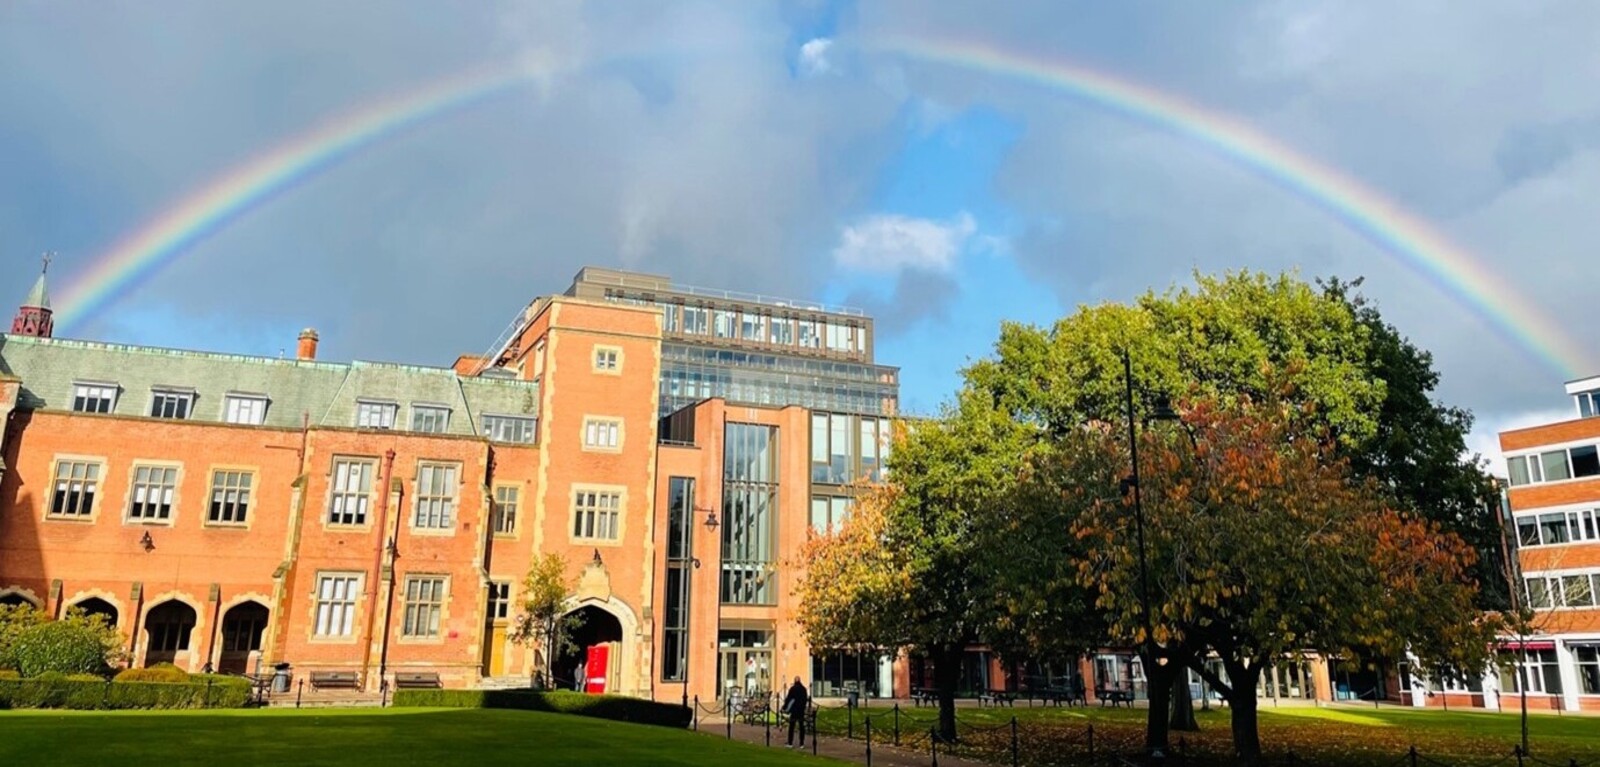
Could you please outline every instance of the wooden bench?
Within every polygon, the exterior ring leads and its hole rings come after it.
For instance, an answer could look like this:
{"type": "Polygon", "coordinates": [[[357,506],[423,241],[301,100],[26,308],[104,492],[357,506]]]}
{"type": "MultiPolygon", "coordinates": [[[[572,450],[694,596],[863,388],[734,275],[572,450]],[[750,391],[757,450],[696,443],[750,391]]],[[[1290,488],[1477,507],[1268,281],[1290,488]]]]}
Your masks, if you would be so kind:
{"type": "Polygon", "coordinates": [[[1014,706],[1016,695],[1007,691],[991,690],[980,692],[977,697],[979,702],[980,708],[986,704],[992,704],[997,707],[1004,705],[1007,706],[1014,706]]]}
{"type": "Polygon", "coordinates": [[[768,695],[762,694],[741,699],[735,710],[735,716],[746,724],[753,725],[764,721],[771,710],[770,699],[768,695]]]}
{"type": "Polygon", "coordinates": [[[1133,695],[1131,691],[1116,689],[1100,689],[1095,692],[1103,707],[1108,703],[1115,707],[1120,704],[1132,708],[1133,695]]]}
{"type": "Polygon", "coordinates": [[[358,672],[340,671],[312,671],[309,676],[310,683],[313,690],[330,689],[359,689],[361,685],[358,672]]]}
{"type": "Polygon", "coordinates": [[[930,688],[912,688],[911,698],[915,706],[920,706],[925,703],[932,705],[937,705],[939,701],[939,695],[937,690],[930,688]]]}
{"type": "Polygon", "coordinates": [[[395,673],[394,678],[394,689],[438,689],[442,687],[439,674],[430,672],[408,672],[406,673],[395,673]]]}

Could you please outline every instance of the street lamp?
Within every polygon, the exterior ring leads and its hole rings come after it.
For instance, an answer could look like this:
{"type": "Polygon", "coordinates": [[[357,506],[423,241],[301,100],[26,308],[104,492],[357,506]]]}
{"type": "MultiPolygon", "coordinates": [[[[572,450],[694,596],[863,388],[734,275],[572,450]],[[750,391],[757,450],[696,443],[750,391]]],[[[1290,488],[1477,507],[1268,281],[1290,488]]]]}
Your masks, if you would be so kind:
{"type": "MultiPolygon", "coordinates": [[[[716,608],[716,619],[714,627],[714,645],[720,649],[720,620],[722,599],[721,595],[722,581],[722,563],[723,549],[721,537],[717,535],[719,524],[715,509],[708,509],[706,515],[704,526],[717,540],[717,556],[714,562],[716,573],[714,592],[716,608]]],[[[686,691],[687,689],[687,668],[686,670],[686,691]]],[[[720,698],[721,694],[718,690],[716,695],[720,698]]],[[[716,660],[720,664],[720,656],[716,660]]]]}

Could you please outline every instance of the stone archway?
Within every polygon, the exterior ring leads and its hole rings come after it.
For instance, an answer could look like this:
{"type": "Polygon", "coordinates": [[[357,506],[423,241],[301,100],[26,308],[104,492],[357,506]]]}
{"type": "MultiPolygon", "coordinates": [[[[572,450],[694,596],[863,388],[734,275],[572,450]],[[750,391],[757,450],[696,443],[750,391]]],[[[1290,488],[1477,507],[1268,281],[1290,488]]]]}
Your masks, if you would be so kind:
{"type": "Polygon", "coordinates": [[[564,618],[577,617],[580,622],[570,633],[570,645],[557,654],[554,675],[558,685],[583,690],[618,692],[622,689],[622,670],[626,667],[627,659],[624,649],[625,636],[621,622],[616,615],[596,604],[588,604],[569,611],[564,618]],[[604,663],[604,672],[592,667],[604,663]]]}
{"type": "Polygon", "coordinates": [[[88,597],[72,604],[68,609],[80,611],[86,616],[100,615],[104,617],[108,625],[114,628],[118,626],[120,617],[118,608],[108,600],[100,597],[88,597]]]}
{"type": "Polygon", "coordinates": [[[26,606],[38,609],[42,607],[42,603],[29,592],[16,589],[7,589],[0,592],[0,605],[16,607],[26,606]]]}
{"type": "Polygon", "coordinates": [[[147,667],[161,663],[172,663],[184,668],[190,655],[194,630],[198,617],[194,608],[183,601],[172,599],[154,606],[147,610],[143,628],[146,634],[146,644],[143,665],[147,667]]]}
{"type": "Polygon", "coordinates": [[[217,660],[217,670],[221,673],[246,673],[255,670],[248,668],[251,653],[262,650],[263,637],[270,615],[269,608],[257,601],[249,600],[230,607],[223,615],[221,622],[221,645],[217,660]]]}

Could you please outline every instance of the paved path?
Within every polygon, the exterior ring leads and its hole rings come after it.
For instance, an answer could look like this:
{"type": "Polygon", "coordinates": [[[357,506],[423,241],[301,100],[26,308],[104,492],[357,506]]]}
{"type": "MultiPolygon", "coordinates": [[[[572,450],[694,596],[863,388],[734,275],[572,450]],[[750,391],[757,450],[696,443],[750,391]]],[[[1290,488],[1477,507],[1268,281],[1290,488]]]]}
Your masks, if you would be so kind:
{"type": "MultiPolygon", "coordinates": [[[[871,763],[874,767],[931,767],[932,755],[926,750],[915,752],[874,742],[871,763]]],[[[868,763],[864,741],[825,736],[816,739],[815,753],[819,756],[860,764],[868,763]]],[[[732,739],[763,746],[767,744],[767,731],[765,727],[735,723],[732,727],[732,739]]],[[[701,718],[699,732],[709,737],[728,737],[729,730],[725,721],[701,718]]],[[[947,756],[941,753],[938,759],[938,767],[995,767],[984,763],[947,756]]],[[[775,724],[771,731],[771,748],[784,748],[784,739],[787,734],[786,724],[782,730],[775,724]]],[[[812,739],[808,737],[804,753],[812,753],[812,739]]]]}

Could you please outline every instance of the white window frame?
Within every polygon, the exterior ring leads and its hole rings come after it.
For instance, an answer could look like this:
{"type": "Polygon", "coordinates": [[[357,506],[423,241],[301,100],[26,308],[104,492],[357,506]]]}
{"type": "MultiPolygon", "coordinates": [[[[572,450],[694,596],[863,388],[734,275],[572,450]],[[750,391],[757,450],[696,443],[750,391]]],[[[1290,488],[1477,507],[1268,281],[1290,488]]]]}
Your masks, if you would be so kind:
{"type": "Polygon", "coordinates": [[[402,591],[402,616],[401,637],[409,639],[439,639],[443,637],[445,624],[445,608],[448,601],[450,589],[450,579],[448,575],[436,574],[408,574],[405,579],[402,591]]]}
{"type": "Polygon", "coordinates": [[[1587,447],[1596,449],[1600,453],[1600,444],[1590,440],[1572,442],[1542,446],[1534,450],[1519,451],[1516,455],[1507,455],[1507,475],[1512,487],[1522,487],[1534,485],[1593,480],[1600,479],[1600,473],[1576,477],[1571,454],[1573,450],[1587,447]],[[1548,478],[1544,472],[1543,455],[1552,453],[1562,453],[1567,477],[1555,479],[1548,478]],[[1514,483],[1514,475],[1510,468],[1512,464],[1521,465],[1527,478],[1526,482],[1514,483]]]}
{"type": "Polygon", "coordinates": [[[520,505],[520,486],[512,484],[502,484],[493,486],[491,504],[491,521],[492,533],[497,536],[507,537],[516,535],[520,505]]]}
{"type": "Polygon", "coordinates": [[[178,487],[181,481],[181,467],[173,464],[149,463],[134,463],[129,472],[129,492],[125,518],[129,523],[171,525],[176,513],[178,487]]]}
{"type": "Polygon", "coordinates": [[[489,621],[494,622],[504,621],[509,619],[511,607],[512,582],[505,580],[491,580],[488,584],[488,589],[486,608],[486,616],[489,621]]]}
{"type": "Polygon", "coordinates": [[[622,363],[622,351],[620,347],[603,345],[595,345],[592,362],[594,372],[613,375],[620,374],[622,363]]]}
{"type": "Polygon", "coordinates": [[[74,412],[107,414],[115,412],[121,386],[113,382],[75,381],[73,385],[73,398],[70,409],[74,412]],[[85,404],[102,402],[106,403],[104,409],[83,407],[79,407],[80,400],[85,404]]]}
{"type": "Polygon", "coordinates": [[[449,531],[454,529],[459,495],[461,465],[456,463],[432,461],[422,461],[418,463],[415,483],[415,501],[412,525],[414,530],[449,531]]]}
{"type": "Polygon", "coordinates": [[[47,517],[58,519],[93,519],[95,515],[95,504],[102,501],[100,488],[103,461],[84,458],[62,457],[54,461],[50,500],[46,510],[47,517]],[[56,509],[56,498],[58,493],[66,493],[65,510],[56,509]],[[69,467],[68,476],[63,480],[62,466],[69,467]],[[74,471],[81,466],[82,472],[74,471]]]}
{"type": "Polygon", "coordinates": [[[620,451],[622,447],[622,435],[623,427],[621,418],[605,417],[586,417],[584,424],[583,445],[585,450],[600,451],[620,451]]]}
{"type": "Polygon", "coordinates": [[[538,420],[536,416],[524,416],[501,414],[483,414],[483,436],[491,441],[512,444],[533,444],[537,442],[537,432],[538,420]],[[508,439],[504,438],[509,431],[509,436],[521,437],[525,431],[527,439],[508,439]]]}
{"type": "Polygon", "coordinates": [[[369,522],[372,491],[376,472],[376,459],[349,456],[335,456],[329,474],[329,497],[327,513],[324,519],[327,525],[342,527],[361,527],[369,522]],[[360,467],[363,471],[356,475],[357,487],[350,486],[351,468],[360,467]]]}
{"type": "Polygon", "coordinates": [[[229,392],[224,395],[222,418],[225,423],[244,425],[264,425],[269,398],[265,395],[229,392]]]}
{"type": "Polygon", "coordinates": [[[398,414],[398,403],[378,400],[362,400],[358,399],[356,405],[355,426],[359,428],[393,430],[398,414]]]}
{"type": "Polygon", "coordinates": [[[196,396],[194,390],[174,387],[152,387],[148,417],[172,420],[187,420],[193,415],[196,396]]]}
{"type": "Polygon", "coordinates": [[[312,596],[314,617],[313,624],[313,637],[326,639],[340,639],[353,637],[354,620],[360,604],[363,581],[363,574],[347,572],[318,572],[315,591],[312,596]]]}
{"type": "Polygon", "coordinates": [[[412,403],[411,408],[411,415],[410,430],[414,432],[440,434],[448,433],[451,412],[451,408],[443,404],[431,403],[412,403]],[[437,428],[420,428],[430,421],[437,428]]]}
{"type": "Polygon", "coordinates": [[[570,530],[574,540],[614,543],[621,540],[623,495],[622,490],[586,488],[574,490],[572,501],[572,526],[570,530]]]}
{"type": "Polygon", "coordinates": [[[207,507],[206,524],[216,526],[243,526],[248,524],[250,508],[253,500],[254,472],[248,469],[214,468],[211,473],[210,494],[207,507]]]}
{"type": "Polygon", "coordinates": [[[1515,513],[1513,520],[1514,534],[1519,548],[1535,548],[1593,543],[1600,540],[1600,507],[1581,506],[1548,507],[1515,513]],[[1545,541],[1543,537],[1545,530],[1542,517],[1563,515],[1568,538],[1566,541],[1545,541]],[[1538,541],[1531,543],[1522,541],[1521,528],[1524,523],[1531,521],[1538,541]]]}

